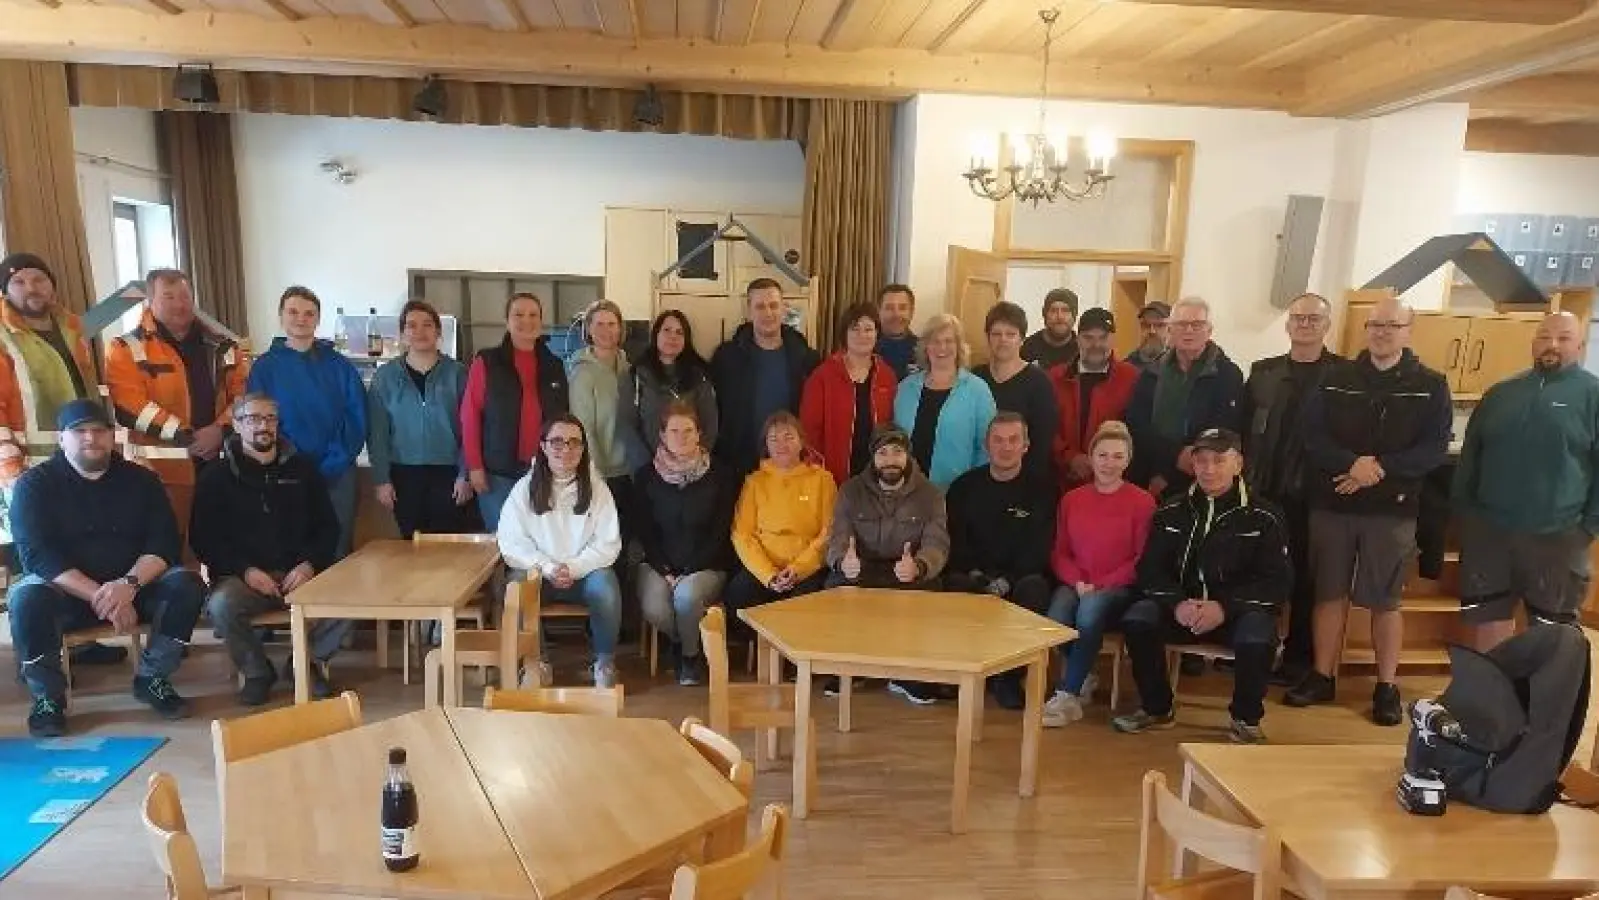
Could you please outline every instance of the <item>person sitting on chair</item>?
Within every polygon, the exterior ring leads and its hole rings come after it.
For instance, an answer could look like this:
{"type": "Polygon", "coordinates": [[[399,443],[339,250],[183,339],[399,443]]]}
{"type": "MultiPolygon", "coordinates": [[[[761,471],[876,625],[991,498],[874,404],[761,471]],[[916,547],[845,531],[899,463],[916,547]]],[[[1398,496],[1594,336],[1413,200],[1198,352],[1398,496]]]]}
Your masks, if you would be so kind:
{"type": "Polygon", "coordinates": [[[1238,743],[1259,743],[1266,739],[1260,727],[1268,681],[1276,653],[1278,611],[1291,592],[1292,574],[1285,529],[1277,512],[1255,496],[1239,476],[1242,466],[1240,436],[1225,429],[1209,429],[1196,436],[1192,454],[1195,482],[1188,489],[1157,508],[1138,568],[1138,584],[1144,595],[1130,606],[1121,623],[1141,702],[1139,711],[1112,719],[1114,729],[1128,734],[1173,726],[1173,693],[1167,670],[1167,645],[1179,643],[1208,643],[1230,647],[1235,657],[1230,738],[1238,743]]]}
{"type": "MultiPolygon", "coordinates": [[[[911,436],[891,422],[878,427],[871,438],[872,462],[868,469],[850,479],[840,489],[828,542],[827,557],[830,572],[826,586],[868,587],[881,589],[938,590],[940,576],[948,557],[950,540],[943,497],[924,475],[910,453],[911,436]]],[[[909,682],[889,682],[889,689],[916,704],[933,703],[937,698],[930,686],[909,682]]]]}
{"type": "Polygon", "coordinates": [[[12,641],[32,698],[26,723],[34,738],[57,737],[66,732],[65,700],[68,685],[61,667],[63,632],[109,625],[127,634],[143,623],[152,629],[132,683],[132,695],[168,720],[187,716],[188,706],[169,681],[178,667],[204,601],[204,587],[197,574],[181,568],[181,545],[176,520],[157,475],[115,453],[112,422],[100,402],[76,399],[62,406],[57,418],[59,451],[45,462],[27,471],[16,484],[11,511],[13,535],[26,576],[11,587],[9,598],[12,641]]]}
{"type": "MultiPolygon", "coordinates": [[[[335,562],[340,526],[325,483],[314,459],[300,454],[278,435],[278,406],[267,394],[251,392],[239,398],[232,407],[233,436],[224,441],[221,462],[203,470],[195,490],[190,533],[195,555],[206,565],[213,584],[208,606],[216,636],[223,638],[234,665],[244,680],[237,699],[247,707],[267,703],[276,674],[251,621],[258,614],[286,608],[285,597],[335,562]]],[[[312,659],[310,693],[319,699],[334,695],[325,668],[354,624],[350,620],[318,619],[311,623],[312,659]]]]}

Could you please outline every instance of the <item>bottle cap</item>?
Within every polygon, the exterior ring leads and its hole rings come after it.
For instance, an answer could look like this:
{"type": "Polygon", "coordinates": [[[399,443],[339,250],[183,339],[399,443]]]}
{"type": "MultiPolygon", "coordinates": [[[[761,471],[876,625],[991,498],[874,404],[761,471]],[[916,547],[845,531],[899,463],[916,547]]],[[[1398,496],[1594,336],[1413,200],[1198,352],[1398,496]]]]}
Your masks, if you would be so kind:
{"type": "Polygon", "coordinates": [[[397,765],[406,763],[406,752],[404,748],[391,748],[388,752],[388,762],[392,765],[397,765]]]}

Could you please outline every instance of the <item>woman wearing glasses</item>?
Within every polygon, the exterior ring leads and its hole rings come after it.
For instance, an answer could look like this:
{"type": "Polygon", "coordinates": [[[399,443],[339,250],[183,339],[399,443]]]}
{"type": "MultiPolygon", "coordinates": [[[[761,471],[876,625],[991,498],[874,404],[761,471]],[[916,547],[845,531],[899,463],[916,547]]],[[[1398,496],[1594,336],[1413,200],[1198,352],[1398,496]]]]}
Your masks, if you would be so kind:
{"type": "MultiPolygon", "coordinates": [[[[593,680],[597,687],[614,687],[617,681],[614,659],[620,619],[620,587],[612,567],[621,549],[619,518],[612,495],[592,465],[582,424],[573,416],[564,413],[547,418],[528,473],[513,486],[498,519],[497,538],[503,560],[521,577],[542,579],[542,598],[587,606],[594,653],[593,680]]],[[[539,666],[538,681],[548,684],[548,664],[539,666]]]]}

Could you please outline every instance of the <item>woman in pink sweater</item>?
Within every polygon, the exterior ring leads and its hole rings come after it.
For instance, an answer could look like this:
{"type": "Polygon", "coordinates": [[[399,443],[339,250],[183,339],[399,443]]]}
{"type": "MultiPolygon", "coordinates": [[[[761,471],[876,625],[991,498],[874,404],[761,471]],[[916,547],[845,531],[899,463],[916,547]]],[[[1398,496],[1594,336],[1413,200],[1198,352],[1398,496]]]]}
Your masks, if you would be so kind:
{"type": "Polygon", "coordinates": [[[1122,480],[1134,452],[1128,430],[1122,422],[1108,421],[1099,428],[1088,445],[1094,480],[1070,491],[1060,500],[1051,566],[1061,586],[1054,592],[1049,617],[1078,631],[1078,638],[1066,648],[1066,666],[1056,691],[1044,707],[1043,725],[1058,728],[1083,717],[1082,698],[1092,695],[1091,674],[1108,626],[1117,621],[1130,601],[1138,561],[1144,547],[1156,503],[1146,491],[1122,480]]]}

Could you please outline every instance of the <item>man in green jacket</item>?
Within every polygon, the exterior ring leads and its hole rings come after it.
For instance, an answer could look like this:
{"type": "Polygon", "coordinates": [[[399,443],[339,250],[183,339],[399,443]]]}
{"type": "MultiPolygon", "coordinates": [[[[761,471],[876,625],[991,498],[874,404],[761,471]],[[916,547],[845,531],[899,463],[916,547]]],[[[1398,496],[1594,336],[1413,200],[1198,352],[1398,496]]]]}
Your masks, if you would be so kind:
{"type": "Polygon", "coordinates": [[[1460,515],[1461,553],[1460,589],[1463,620],[1473,627],[1476,648],[1486,652],[1514,632],[1513,616],[1517,600],[1525,602],[1530,622],[1575,623],[1589,583],[1589,546],[1599,527],[1599,377],[1583,369],[1584,325],[1568,311],[1547,315],[1535,332],[1532,369],[1496,384],[1486,393],[1469,422],[1453,486],[1453,505],[1460,515]]]}

